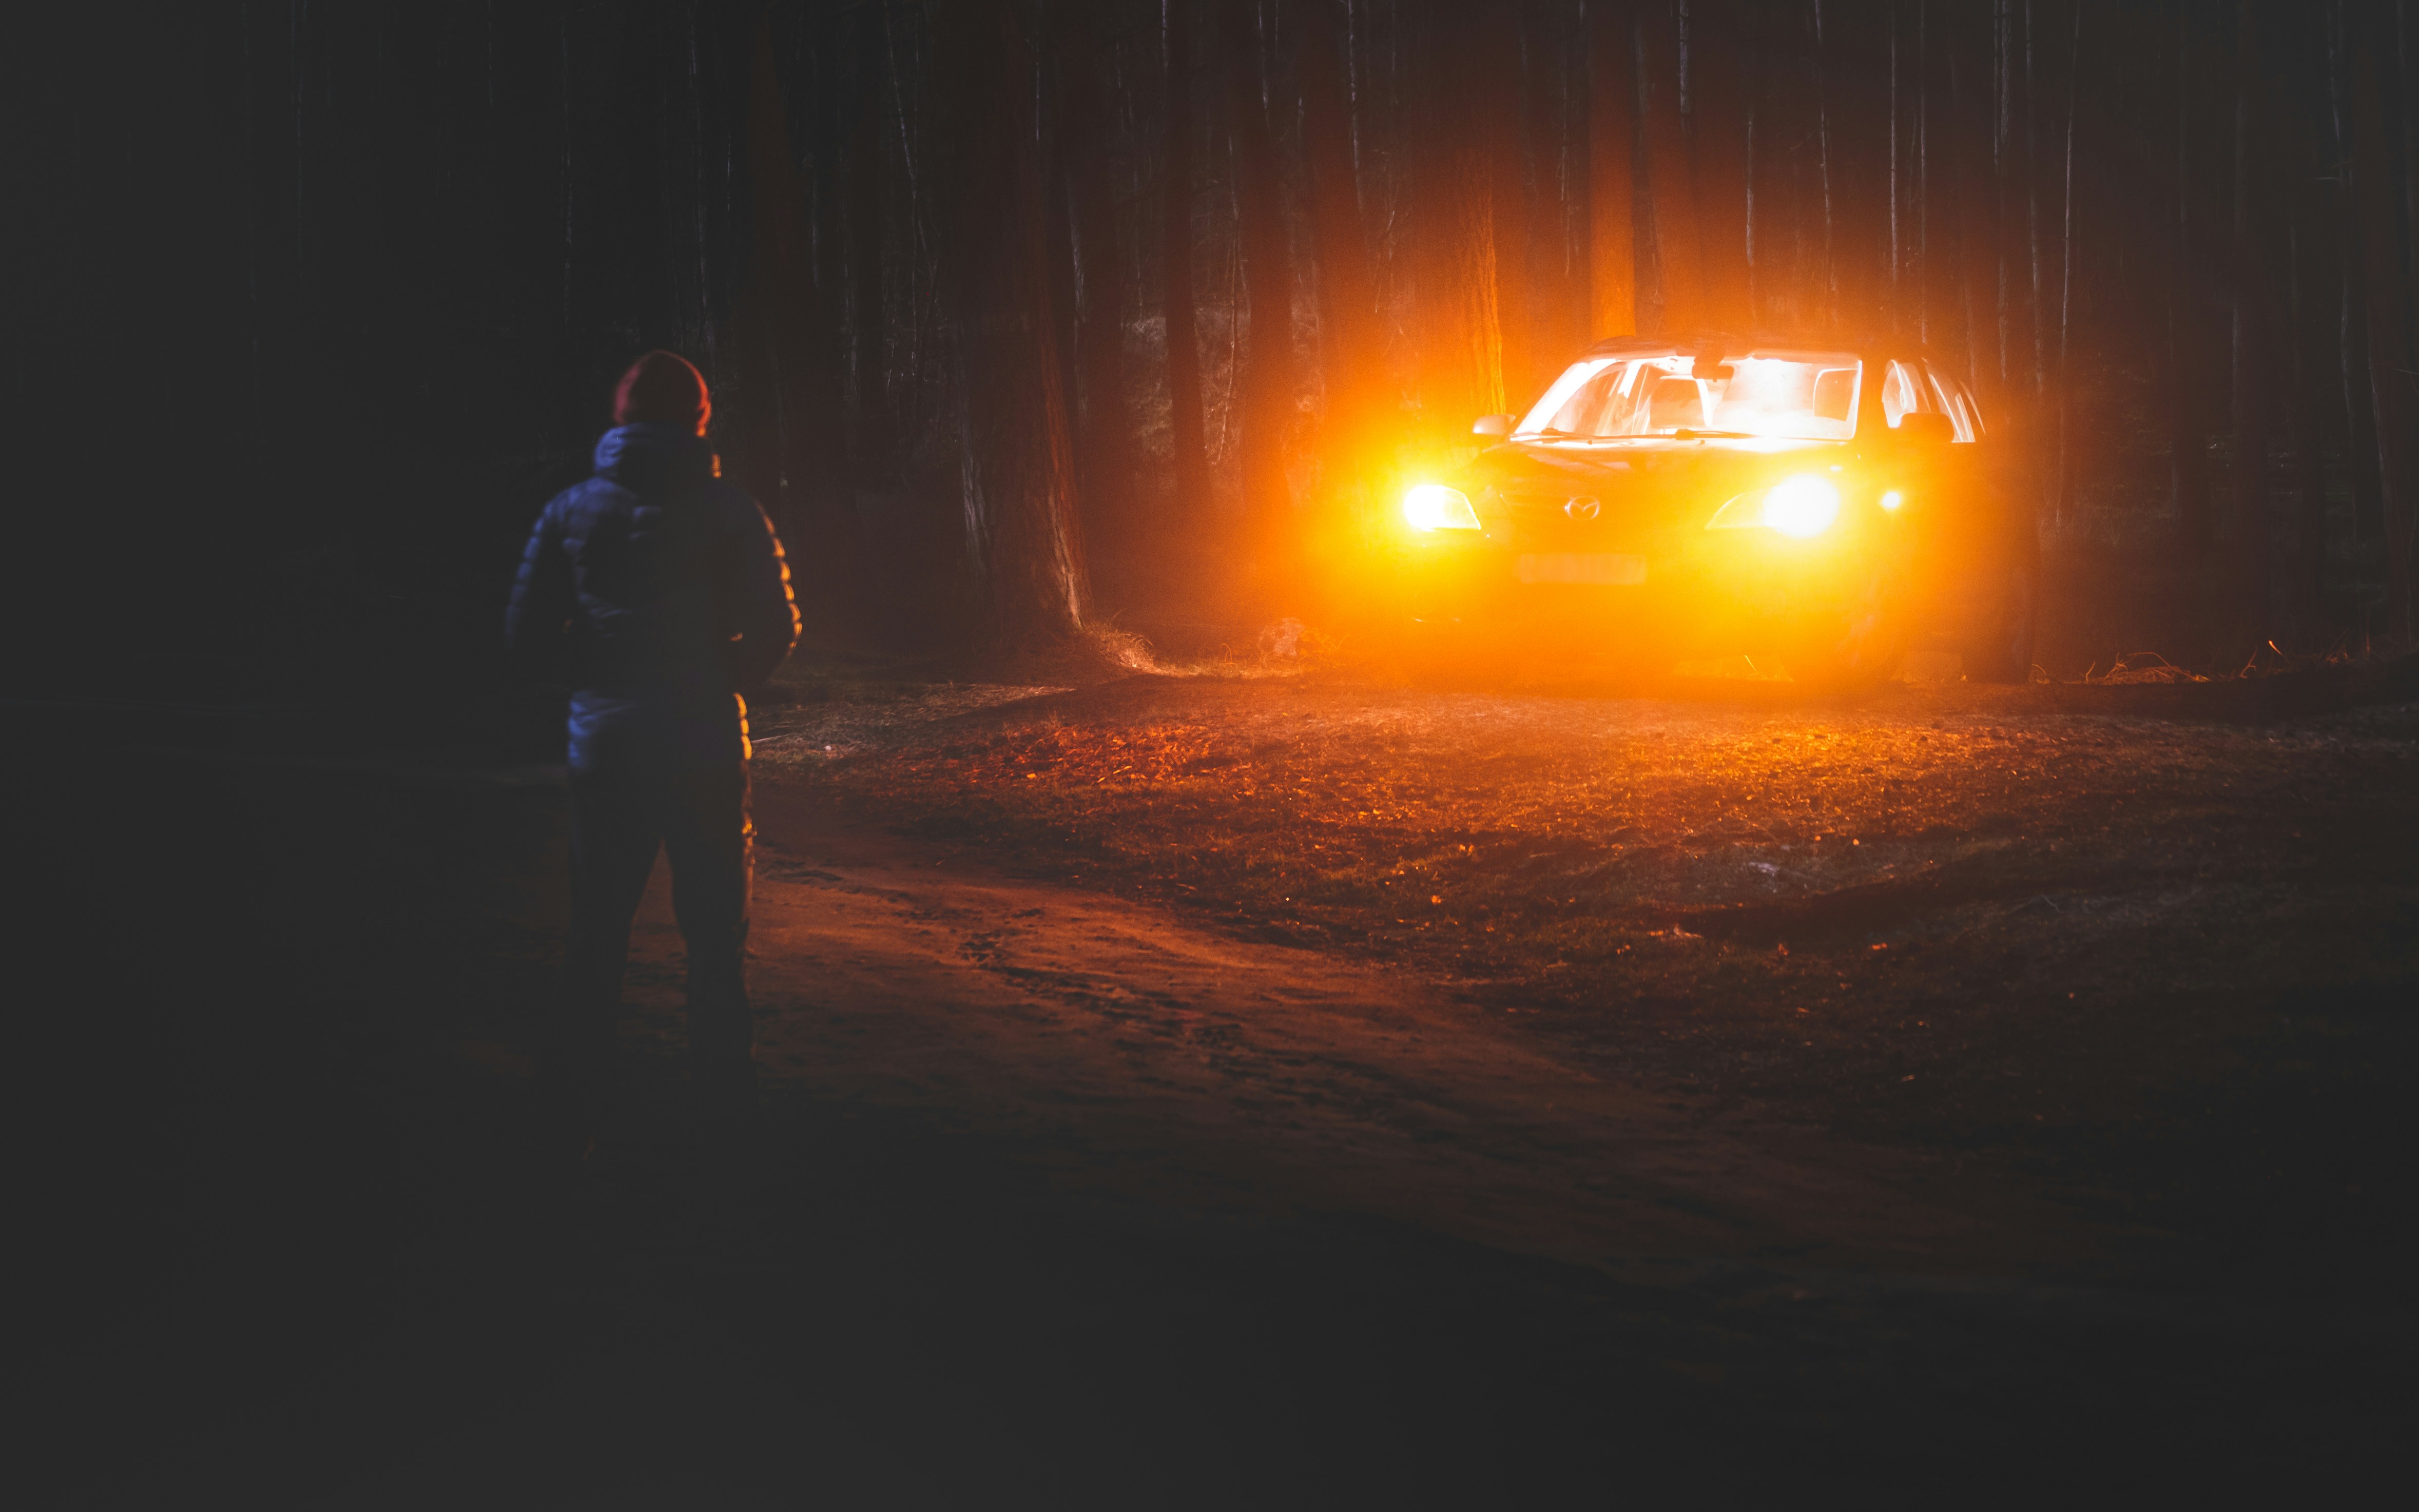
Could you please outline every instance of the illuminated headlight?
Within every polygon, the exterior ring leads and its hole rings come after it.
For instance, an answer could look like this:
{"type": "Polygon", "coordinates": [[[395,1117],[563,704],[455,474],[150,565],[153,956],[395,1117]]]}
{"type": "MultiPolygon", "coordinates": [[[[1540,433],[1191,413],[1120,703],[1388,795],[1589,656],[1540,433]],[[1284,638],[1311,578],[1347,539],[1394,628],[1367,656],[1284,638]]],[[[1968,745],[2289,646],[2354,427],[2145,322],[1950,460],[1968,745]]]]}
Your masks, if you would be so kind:
{"type": "Polygon", "coordinates": [[[1479,530],[1480,523],[1467,496],[1457,489],[1437,484],[1424,484],[1412,487],[1406,495],[1402,506],[1405,520],[1411,528],[1424,531],[1443,530],[1479,530]]]}
{"type": "Polygon", "coordinates": [[[1841,499],[1836,486],[1819,477],[1800,473],[1766,489],[1752,491],[1731,500],[1709,520],[1706,529],[1769,528],[1796,538],[1810,538],[1828,529],[1838,518],[1841,499]]]}

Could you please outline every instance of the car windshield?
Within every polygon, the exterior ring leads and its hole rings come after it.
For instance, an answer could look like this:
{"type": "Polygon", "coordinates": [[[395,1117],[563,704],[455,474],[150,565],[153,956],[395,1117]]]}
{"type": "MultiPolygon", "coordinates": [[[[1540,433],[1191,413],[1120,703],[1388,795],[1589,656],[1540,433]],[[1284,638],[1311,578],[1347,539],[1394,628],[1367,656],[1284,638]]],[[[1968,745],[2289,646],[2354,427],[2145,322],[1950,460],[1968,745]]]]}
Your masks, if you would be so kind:
{"type": "Polygon", "coordinates": [[[1810,440],[1846,440],[1854,437],[1863,364],[1854,354],[1761,348],[1703,365],[1689,352],[1583,359],[1560,377],[1515,431],[1516,436],[1537,439],[1709,435],[1810,440]]]}

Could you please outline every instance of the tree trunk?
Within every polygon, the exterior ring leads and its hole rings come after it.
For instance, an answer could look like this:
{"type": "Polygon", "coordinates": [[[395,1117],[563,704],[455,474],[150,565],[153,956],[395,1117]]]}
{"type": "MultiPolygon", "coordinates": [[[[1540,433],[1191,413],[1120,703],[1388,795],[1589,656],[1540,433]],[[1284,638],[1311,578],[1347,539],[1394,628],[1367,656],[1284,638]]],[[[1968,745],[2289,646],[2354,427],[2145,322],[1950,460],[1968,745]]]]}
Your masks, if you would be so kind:
{"type": "Polygon", "coordinates": [[[1194,300],[1194,131],[1193,104],[1192,0],[1163,0],[1167,77],[1163,143],[1163,296],[1170,417],[1172,496],[1168,519],[1163,522],[1170,532],[1189,531],[1208,517],[1211,496],[1205,440],[1201,366],[1194,300]]]}
{"type": "Polygon", "coordinates": [[[1102,23],[1096,5],[1069,4],[1062,8],[1058,57],[1061,73],[1060,136],[1080,283],[1075,331],[1075,363],[1082,387],[1077,455],[1088,540],[1102,545],[1132,543],[1132,447],[1124,358],[1124,327],[1134,302],[1128,266],[1117,251],[1108,145],[1110,122],[1101,94],[1099,32],[1102,23]]]}
{"type": "Polygon", "coordinates": [[[1671,6],[1652,4],[1641,12],[1640,33],[1645,153],[1656,272],[1661,301],[1658,328],[1661,333],[1687,335],[1705,330],[1709,321],[1703,273],[1704,258],[1699,228],[1687,136],[1680,107],[1680,80],[1676,11],[1671,6]]]}
{"type": "Polygon", "coordinates": [[[848,455],[837,326],[829,301],[815,281],[813,235],[803,186],[793,154],[768,23],[760,26],[754,44],[747,124],[747,168],[751,212],[747,270],[732,318],[738,374],[730,428],[738,441],[738,475],[792,542],[813,544],[792,553],[805,603],[828,623],[845,615],[854,597],[858,564],[853,510],[846,506],[844,471],[833,463],[848,455]]]}
{"type": "Polygon", "coordinates": [[[1583,44],[1576,60],[1563,45],[1561,0],[1527,0],[1519,7],[1522,80],[1526,102],[1521,139],[1515,145],[1529,172],[1516,176],[1528,243],[1528,353],[1521,366],[1508,365],[1507,388],[1515,409],[1525,409],[1586,341],[1588,291],[1583,230],[1573,211],[1585,214],[1584,149],[1575,163],[1566,118],[1573,63],[1585,64],[1583,44]]]}
{"type": "Polygon", "coordinates": [[[1994,344],[1996,351],[1994,426],[2006,441],[2001,454],[2009,459],[2011,479],[2027,498],[2039,492],[2036,408],[2039,394],[2038,355],[2035,341],[2034,167],[2030,130],[2029,16],[2026,0],[1995,0],[1991,46],[1994,84],[1989,136],[1995,178],[1993,243],[1994,344]]]}
{"type": "MultiPolygon", "coordinates": [[[[2414,74],[2413,54],[2419,44],[2413,30],[2419,30],[2419,17],[2414,17],[2412,0],[2395,0],[2394,38],[2396,80],[2393,91],[2401,126],[2401,182],[2406,237],[2419,237],[2419,74],[2414,74]]],[[[2419,255],[2406,258],[2406,270],[2411,280],[2406,288],[2407,310],[2419,314],[2419,255]]],[[[2412,332],[2413,344],[2419,344],[2419,332],[2412,332]]]]}
{"type": "Polygon", "coordinates": [[[2179,0],[2174,24],[2176,138],[2172,263],[2166,282],[2168,358],[2165,382],[2171,458],[2171,489],[2180,546],[2196,562],[2206,552],[2211,534],[2205,426],[2201,415],[2202,370],[2197,340],[2198,312],[2192,307],[2196,280],[2196,228],[2192,214],[2191,28],[2189,6],[2179,0]]]}
{"type": "Polygon", "coordinates": [[[1820,305],[1824,329],[1837,331],[1841,321],[1841,287],[1838,244],[1841,232],[1842,189],[1840,166],[1834,162],[1839,144],[1835,138],[1831,95],[1831,82],[1837,55],[1837,41],[1826,27],[1823,0],[1811,0],[1811,19],[1814,45],[1814,111],[1820,199],[1820,305]]]}
{"type": "Polygon", "coordinates": [[[2030,18],[2027,0],[1999,0],[1995,52],[1999,86],[1993,128],[1997,172],[1997,332],[2002,385],[2000,405],[2015,433],[2027,438],[2034,432],[2029,417],[2038,391],[2038,354],[2035,331],[2034,176],[2031,131],[2030,18]]]}
{"type": "Polygon", "coordinates": [[[934,27],[934,71],[946,102],[948,236],[942,253],[961,374],[963,493],[967,545],[991,633],[1004,645],[1027,644],[1078,628],[1086,618],[1088,581],[1075,504],[1075,468],[1051,290],[1044,185],[1034,99],[1032,54],[1015,0],[969,0],[934,27]]]}
{"type": "Polygon", "coordinates": [[[1410,113],[1408,261],[1415,353],[1413,374],[1425,446],[1439,464],[1466,442],[1472,419],[1506,409],[1491,162],[1487,149],[1494,139],[1479,116],[1493,106],[1494,82],[1485,77],[1489,53],[1474,49],[1478,33],[1493,21],[1446,1],[1418,13],[1411,98],[1438,103],[1410,113]]]}
{"type": "Polygon", "coordinates": [[[1379,422],[1389,407],[1390,389],[1352,156],[1351,123],[1338,46],[1339,20],[1332,5],[1319,5],[1307,13],[1299,63],[1304,168],[1318,269],[1322,374],[1326,410],[1322,450],[1322,479],[1331,497],[1343,497],[1380,469],[1379,422]]]}
{"type": "Polygon", "coordinates": [[[2358,194],[2345,168],[2352,156],[2350,33],[2344,6],[2337,1],[2322,18],[2326,103],[2322,149],[2334,179],[2332,195],[2336,306],[2335,354],[2344,427],[2344,455],[2352,504],[2351,541],[2357,554],[2381,545],[2383,529],[2380,454],[2368,377],[2365,282],[2358,194]]]}
{"type": "Polygon", "coordinates": [[[2338,354],[2347,437],[2345,458],[2351,484],[2354,544],[2362,548],[2380,545],[2383,539],[2383,493],[2376,418],[2368,375],[2367,305],[2356,197],[2344,193],[2339,208],[2338,354]]]}
{"type": "MultiPolygon", "coordinates": [[[[1077,282],[1075,237],[1068,185],[1071,177],[1066,160],[1068,136],[1042,114],[1037,117],[1041,157],[1044,250],[1049,285],[1049,306],[1054,323],[1052,348],[1058,358],[1061,393],[1068,407],[1071,441],[1076,448],[1075,486],[1079,512],[1088,515],[1089,507],[1085,498],[1080,420],[1080,379],[1077,360],[1077,282]]],[[[1056,91],[1049,89],[1046,68],[1036,81],[1037,102],[1045,113],[1056,103],[1056,91]]]]}
{"type": "Polygon", "coordinates": [[[885,251],[885,187],[888,165],[886,160],[883,82],[887,50],[881,7],[869,5],[856,17],[859,107],[848,147],[853,384],[855,407],[854,470],[858,489],[876,490],[888,481],[896,465],[896,429],[887,392],[885,251]]]}
{"type": "Polygon", "coordinates": [[[2387,575],[2386,637],[2407,647],[2411,642],[2411,548],[2414,517],[2419,510],[2419,480],[2413,476],[2413,426],[2419,424],[2419,404],[2414,404],[2404,239],[2399,223],[2399,188],[2393,172],[2380,75],[2386,66],[2385,39],[2373,26],[2350,41],[2352,168],[2364,266],[2369,382],[2379,453],[2387,575]]]}
{"type": "Polygon", "coordinates": [[[1997,227],[1998,191],[1992,155],[1992,133],[1995,101],[1989,35],[1978,24],[1947,39],[1951,86],[1948,127],[1953,141],[1950,167],[1953,200],[1957,213],[1958,327],[1961,331],[1968,380],[1988,416],[2000,417],[2005,392],[1999,335],[2003,326],[2000,294],[2001,249],[1997,227]]]}
{"type": "Polygon", "coordinates": [[[1842,7],[1834,0],[1822,0],[1820,55],[1834,219],[1829,261],[1836,290],[1838,325],[1843,332],[1886,332],[1893,330],[1891,208],[1890,17],[1880,7],[1842,7]]]}
{"type": "MultiPolygon", "coordinates": [[[[1811,140],[1810,109],[1802,98],[1800,57],[1772,45],[1750,51],[1742,70],[1745,218],[1742,245],[1748,270],[1748,308],[1751,331],[1813,329],[1808,282],[1808,211],[1819,193],[1820,159],[1811,140]]],[[[1794,28],[1803,15],[1790,15],[1783,23],[1794,28]]]]}
{"type": "Polygon", "coordinates": [[[847,188],[844,141],[846,124],[840,116],[840,83],[850,66],[844,24],[839,7],[824,9],[813,22],[813,69],[809,93],[798,104],[805,119],[809,176],[804,184],[811,229],[809,243],[817,286],[827,308],[833,344],[836,378],[845,372],[843,293],[846,282],[847,237],[844,221],[847,188]]]}
{"type": "Polygon", "coordinates": [[[2039,127],[2041,86],[2041,30],[2036,24],[2035,0],[2019,0],[2023,16],[2021,69],[2022,103],[2016,125],[2021,137],[2024,237],[2024,306],[2028,315],[2021,329],[2023,347],[2027,354],[2026,372],[2026,402],[2036,417],[2036,434],[2040,408],[2046,393],[2047,368],[2045,299],[2049,285],[2045,282],[2043,219],[2042,193],[2044,177],[2039,127]]]}
{"type": "Polygon", "coordinates": [[[1744,26],[1731,6],[1719,0],[1700,0],[1694,9],[1688,60],[1692,179],[1701,245],[1703,308],[1707,325],[1741,333],[1754,329],[1748,246],[1749,214],[1746,124],[1750,103],[1743,82],[1744,26]]]}
{"type": "Polygon", "coordinates": [[[2325,456],[2327,437],[2319,397],[2331,374],[2325,340],[2333,291],[2326,286],[2326,270],[2330,267],[2323,229],[2332,218],[2319,179],[2320,160],[2305,136],[2297,146],[2302,186],[2295,212],[2288,217],[2288,263],[2293,393],[2289,408],[2297,468],[2297,509],[2291,599],[2298,640],[2304,649],[2315,644],[2323,628],[2326,579],[2327,477],[2325,456]]]}
{"type": "MultiPolygon", "coordinates": [[[[2074,266],[2076,251],[2074,210],[2075,128],[2080,79],[2083,5],[2076,0],[2069,38],[2061,177],[2057,327],[2055,378],[2058,397],[2057,470],[2051,504],[2052,520],[2061,527],[2072,513],[2074,491],[2075,454],[2073,383],[2071,368],[2074,266]]],[[[2173,283],[2170,279],[2169,295],[2172,308],[2173,283]]]]}
{"type": "Polygon", "coordinates": [[[2405,469],[2399,520],[2399,547],[2396,545],[2396,516],[2386,516],[2383,533],[2389,555],[2389,598],[2398,574],[2404,606],[2400,632],[2406,649],[2419,644],[2419,601],[2414,601],[2412,579],[2419,563],[2419,438],[2411,429],[2419,424],[2419,75],[2413,71],[2414,29],[2419,29],[2411,0],[2396,0],[2396,81],[2393,90],[2402,128],[2403,265],[2410,281],[2406,285],[2404,309],[2407,360],[2399,375],[2404,407],[2401,410],[2405,469]]]}
{"type": "Polygon", "coordinates": [[[2221,635],[2227,658],[2254,650],[2267,636],[2270,430],[2267,378],[2269,366],[2266,162],[2270,125],[2260,105],[2256,34],[2250,0],[2238,0],[2234,90],[2234,194],[2230,269],[2232,359],[2233,536],[2221,635]]]}
{"type": "Polygon", "coordinates": [[[1628,0],[1593,0],[1588,8],[1589,339],[1635,333],[1638,329],[1633,173],[1637,146],[1636,19],[1628,0]]]}
{"type": "Polygon", "coordinates": [[[1488,105],[1465,118],[1476,136],[1485,165],[1483,183],[1491,202],[1487,213],[1493,239],[1503,409],[1522,407],[1539,389],[1541,300],[1532,266],[1536,239],[1528,187],[1528,168],[1518,100],[1523,85],[1517,8],[1506,7],[1504,15],[1478,12],[1467,35],[1474,79],[1492,82],[1481,86],[1480,96],[1488,105]]]}
{"type": "Polygon", "coordinates": [[[1888,13],[1887,91],[1886,299],[1887,328],[1892,334],[1902,333],[1906,326],[1910,282],[1907,256],[1907,219],[1905,212],[1906,119],[1903,28],[1899,5],[1891,4],[1888,13]]]}
{"type": "Polygon", "coordinates": [[[1240,238],[1248,308],[1247,340],[1239,381],[1240,480],[1247,540],[1264,592],[1290,590],[1299,543],[1285,452],[1293,423],[1296,388],[1291,262],[1274,147],[1266,112],[1254,0],[1225,0],[1222,8],[1221,50],[1228,132],[1233,150],[1240,238]]]}
{"type": "Polygon", "coordinates": [[[1935,225],[1934,125],[1942,100],[1936,75],[1940,72],[1937,18],[1929,3],[1918,3],[1914,23],[1913,86],[1911,122],[1912,259],[1914,270],[1915,325],[1919,340],[1928,346],[1942,344],[1945,284],[1940,275],[1943,237],[1935,225]]]}

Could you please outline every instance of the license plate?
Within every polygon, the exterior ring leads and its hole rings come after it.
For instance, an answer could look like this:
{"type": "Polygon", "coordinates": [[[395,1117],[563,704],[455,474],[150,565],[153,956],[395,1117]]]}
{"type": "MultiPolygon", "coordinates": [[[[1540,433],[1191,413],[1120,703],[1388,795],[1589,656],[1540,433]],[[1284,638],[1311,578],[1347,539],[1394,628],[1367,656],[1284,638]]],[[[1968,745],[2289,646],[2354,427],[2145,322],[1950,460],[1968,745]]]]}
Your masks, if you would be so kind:
{"type": "Polygon", "coordinates": [[[1641,556],[1606,553],[1545,553],[1522,555],[1517,561],[1518,581],[1529,583],[1641,584],[1646,580],[1646,561],[1641,556]]]}

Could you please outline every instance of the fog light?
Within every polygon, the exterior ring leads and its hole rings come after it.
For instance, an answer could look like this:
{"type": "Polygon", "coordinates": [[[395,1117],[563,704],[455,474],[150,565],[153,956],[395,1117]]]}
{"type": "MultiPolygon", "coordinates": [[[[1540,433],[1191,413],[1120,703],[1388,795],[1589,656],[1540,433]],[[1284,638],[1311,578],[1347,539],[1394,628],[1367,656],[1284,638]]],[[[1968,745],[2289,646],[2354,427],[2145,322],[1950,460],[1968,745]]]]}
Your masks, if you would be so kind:
{"type": "Polygon", "coordinates": [[[1800,473],[1765,489],[1742,494],[1726,502],[1706,524],[1709,531],[1768,528],[1796,538],[1810,538],[1828,529],[1837,518],[1841,500],[1836,486],[1818,476],[1800,473]]]}
{"type": "Polygon", "coordinates": [[[1838,489],[1824,479],[1801,474],[1776,485],[1764,498],[1761,522],[1788,535],[1799,538],[1810,538],[1831,527],[1839,512],[1838,489]]]}

